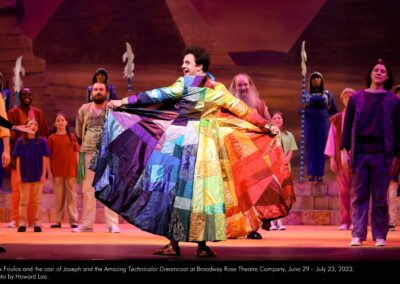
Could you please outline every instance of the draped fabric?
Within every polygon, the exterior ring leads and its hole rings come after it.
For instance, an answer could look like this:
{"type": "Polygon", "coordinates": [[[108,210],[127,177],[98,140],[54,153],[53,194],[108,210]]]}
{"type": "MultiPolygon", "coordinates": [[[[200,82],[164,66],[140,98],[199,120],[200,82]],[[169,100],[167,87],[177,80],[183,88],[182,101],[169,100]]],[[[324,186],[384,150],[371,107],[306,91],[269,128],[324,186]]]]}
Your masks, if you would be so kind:
{"type": "Polygon", "coordinates": [[[174,241],[219,241],[231,237],[241,237],[260,226],[260,218],[273,219],[286,216],[294,200],[293,188],[282,149],[277,143],[278,139],[272,139],[262,130],[267,122],[252,109],[229,93],[223,85],[214,81],[207,77],[197,76],[185,76],[180,78],[171,86],[140,93],[127,99],[128,105],[117,111],[111,111],[107,114],[96,162],[94,184],[96,197],[131,223],[145,231],[164,236],[174,241]],[[143,108],[145,105],[164,103],[163,109],[153,110],[143,108]],[[222,113],[220,109],[227,109],[229,113],[222,113]]]}
{"type": "Polygon", "coordinates": [[[244,125],[243,121],[230,113],[222,111],[219,120],[221,143],[220,157],[224,165],[223,173],[227,174],[225,188],[230,188],[235,200],[226,203],[227,233],[227,238],[235,238],[246,235],[250,232],[259,229],[261,219],[272,220],[287,216],[295,198],[292,182],[288,165],[285,161],[285,156],[279,137],[272,138],[258,131],[256,127],[249,124],[244,125]]]}

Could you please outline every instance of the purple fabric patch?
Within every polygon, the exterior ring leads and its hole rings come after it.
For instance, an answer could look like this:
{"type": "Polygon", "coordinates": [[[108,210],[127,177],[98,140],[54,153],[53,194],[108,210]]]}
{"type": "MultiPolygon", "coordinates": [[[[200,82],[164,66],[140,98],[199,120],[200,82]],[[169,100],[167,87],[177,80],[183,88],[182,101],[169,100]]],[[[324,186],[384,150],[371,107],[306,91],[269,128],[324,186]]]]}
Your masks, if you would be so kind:
{"type": "Polygon", "coordinates": [[[128,99],[128,104],[129,104],[133,105],[137,103],[138,99],[138,96],[136,95],[131,95],[133,96],[129,96],[128,99]]]}
{"type": "Polygon", "coordinates": [[[140,121],[140,117],[136,115],[132,114],[128,115],[126,114],[128,113],[115,111],[112,113],[116,121],[125,129],[127,129],[131,127],[139,121],[140,121]]]}

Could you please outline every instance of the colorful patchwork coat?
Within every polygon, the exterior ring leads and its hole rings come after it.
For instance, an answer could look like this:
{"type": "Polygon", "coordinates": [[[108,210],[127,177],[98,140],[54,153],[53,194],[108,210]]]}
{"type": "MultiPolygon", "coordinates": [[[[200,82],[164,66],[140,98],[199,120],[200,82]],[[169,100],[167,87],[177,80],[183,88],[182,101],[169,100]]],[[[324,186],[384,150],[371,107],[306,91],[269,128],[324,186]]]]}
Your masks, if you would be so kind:
{"type": "Polygon", "coordinates": [[[267,121],[243,102],[229,93],[223,84],[214,81],[208,76],[185,76],[180,78],[171,86],[140,93],[126,98],[124,106],[118,111],[110,111],[107,116],[95,166],[95,175],[94,184],[96,197],[131,223],[144,231],[163,236],[175,241],[219,241],[231,237],[241,237],[260,226],[260,219],[276,219],[287,215],[294,200],[293,188],[289,172],[279,140],[268,136],[264,127],[267,121]],[[163,109],[153,110],[142,107],[160,103],[167,103],[163,109]]]}

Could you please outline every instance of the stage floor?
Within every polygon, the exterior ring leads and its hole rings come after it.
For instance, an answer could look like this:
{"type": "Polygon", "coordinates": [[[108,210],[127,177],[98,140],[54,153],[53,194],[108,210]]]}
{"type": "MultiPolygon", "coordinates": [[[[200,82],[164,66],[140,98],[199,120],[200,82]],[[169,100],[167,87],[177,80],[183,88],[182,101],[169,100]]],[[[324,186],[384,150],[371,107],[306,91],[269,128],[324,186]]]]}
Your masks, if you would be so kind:
{"type": "MultiPolygon", "coordinates": [[[[171,260],[200,261],[204,258],[195,257],[197,245],[192,243],[181,243],[182,256],[157,256],[152,254],[153,250],[159,248],[168,242],[165,238],[146,233],[128,224],[120,225],[122,232],[118,234],[109,233],[105,224],[96,224],[93,233],[72,233],[69,227],[58,229],[50,229],[50,224],[43,224],[43,233],[34,233],[31,227],[24,233],[18,233],[15,228],[6,228],[6,223],[0,223],[0,243],[8,252],[0,254],[0,260],[108,260],[112,261],[137,260],[171,260]]],[[[349,247],[349,242],[351,238],[351,231],[339,231],[336,226],[299,226],[289,225],[285,231],[258,231],[263,235],[263,240],[234,239],[208,244],[219,255],[214,258],[205,258],[210,261],[349,261],[400,261],[400,231],[390,231],[387,238],[388,242],[387,247],[376,248],[369,231],[367,241],[360,247],[349,247]]]]}

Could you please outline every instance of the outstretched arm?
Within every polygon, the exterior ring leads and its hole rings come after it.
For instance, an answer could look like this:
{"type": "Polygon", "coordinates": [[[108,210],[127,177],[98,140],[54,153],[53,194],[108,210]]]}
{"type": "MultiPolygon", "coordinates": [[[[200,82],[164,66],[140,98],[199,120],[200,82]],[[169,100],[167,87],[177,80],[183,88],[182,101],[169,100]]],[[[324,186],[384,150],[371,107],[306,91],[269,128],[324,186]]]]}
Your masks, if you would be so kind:
{"type": "Polygon", "coordinates": [[[2,127],[17,131],[24,132],[30,134],[34,134],[34,132],[26,125],[14,125],[10,122],[1,116],[0,117],[0,127],[2,127]]]}
{"type": "Polygon", "coordinates": [[[168,100],[176,100],[181,98],[183,94],[184,88],[184,77],[180,77],[174,84],[168,87],[159,88],[143,92],[138,93],[134,95],[126,97],[121,100],[111,100],[107,107],[114,108],[121,107],[122,105],[141,106],[146,106],[161,103],[168,100]]]}

